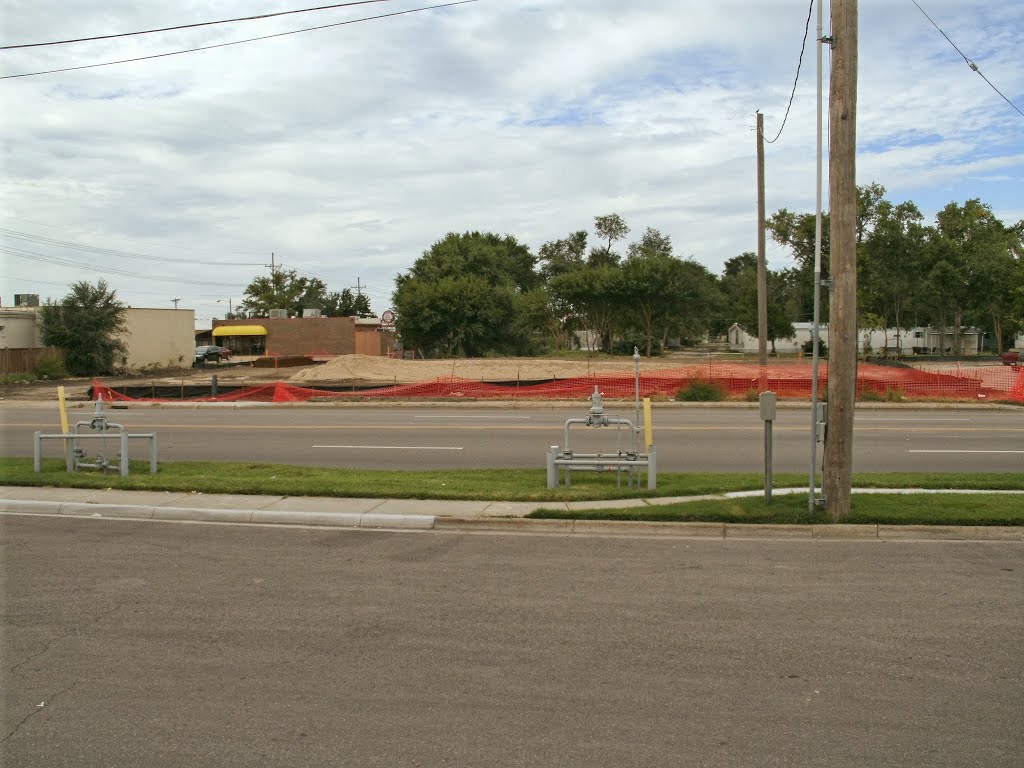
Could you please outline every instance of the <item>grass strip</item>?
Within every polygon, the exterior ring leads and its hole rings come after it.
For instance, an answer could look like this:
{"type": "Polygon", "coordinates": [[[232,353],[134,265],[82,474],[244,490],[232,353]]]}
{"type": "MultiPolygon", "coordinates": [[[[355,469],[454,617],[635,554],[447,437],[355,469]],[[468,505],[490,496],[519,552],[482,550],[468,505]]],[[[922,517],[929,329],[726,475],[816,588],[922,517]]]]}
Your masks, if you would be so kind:
{"type": "MultiPolygon", "coordinates": [[[[30,458],[0,458],[0,481],[1,485],[266,495],[461,500],[530,501],[583,501],[704,495],[763,488],[763,477],[756,473],[659,473],[657,491],[637,490],[617,485],[615,473],[576,472],[572,487],[547,490],[545,469],[436,470],[431,471],[370,470],[243,462],[161,462],[157,475],[148,474],[148,462],[130,462],[131,475],[124,479],[114,472],[85,471],[67,474],[62,459],[44,459],[41,473],[34,473],[30,458]]],[[[1024,490],[1024,473],[874,473],[855,476],[854,487],[995,490],[1024,490]]],[[[776,487],[807,487],[807,475],[776,474],[776,487]]]]}
{"type": "MultiPolygon", "coordinates": [[[[972,494],[968,495],[906,494],[892,495],[854,494],[851,500],[851,515],[842,521],[850,524],[1024,526],[1024,495],[972,494]]],[[[681,522],[707,522],[765,524],[826,524],[830,522],[822,510],[813,514],[808,511],[807,493],[775,497],[770,505],[766,505],[763,498],[751,498],[695,501],[667,505],[616,509],[600,509],[571,511],[550,509],[538,510],[527,517],[538,519],[570,519],[681,522]]]]}

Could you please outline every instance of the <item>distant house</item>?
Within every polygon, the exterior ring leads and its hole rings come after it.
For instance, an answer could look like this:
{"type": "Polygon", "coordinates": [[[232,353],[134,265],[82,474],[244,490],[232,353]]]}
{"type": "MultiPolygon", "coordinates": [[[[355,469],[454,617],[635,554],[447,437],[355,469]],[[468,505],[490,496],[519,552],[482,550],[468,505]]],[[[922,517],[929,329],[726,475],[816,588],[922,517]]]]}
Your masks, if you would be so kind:
{"type": "MultiPolygon", "coordinates": [[[[908,330],[891,328],[883,330],[863,329],[858,330],[858,352],[878,354],[908,354],[912,353],[972,355],[979,353],[980,335],[976,327],[961,329],[960,350],[953,353],[953,331],[949,329],[943,334],[936,329],[928,327],[920,327],[908,330]]],[[[795,353],[804,349],[811,339],[812,323],[794,323],[795,335],[793,339],[776,339],[775,348],[778,353],[795,353]]],[[[737,324],[733,324],[728,330],[729,351],[749,353],[758,353],[758,336],[748,334],[737,324]]],[[[822,343],[828,344],[828,324],[822,323],[819,333],[822,343]]]]}

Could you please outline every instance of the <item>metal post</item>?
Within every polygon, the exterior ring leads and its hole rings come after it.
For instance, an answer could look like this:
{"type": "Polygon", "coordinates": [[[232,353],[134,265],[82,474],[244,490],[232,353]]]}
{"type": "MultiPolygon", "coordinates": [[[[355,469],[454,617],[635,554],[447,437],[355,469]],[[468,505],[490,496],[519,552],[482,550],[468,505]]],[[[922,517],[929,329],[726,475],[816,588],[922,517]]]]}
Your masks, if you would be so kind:
{"type": "Polygon", "coordinates": [[[635,426],[634,435],[634,449],[639,453],[640,408],[639,387],[639,376],[640,356],[638,347],[634,345],[634,352],[633,357],[635,372],[635,418],[634,422],[635,426]]]}
{"type": "Polygon", "coordinates": [[[773,422],[776,417],[776,402],[777,398],[775,392],[764,392],[759,395],[760,416],[764,423],[764,432],[765,490],[765,500],[766,504],[771,502],[772,488],[772,430],[773,422]]]}
{"type": "Polygon", "coordinates": [[[151,451],[150,462],[150,474],[156,474],[158,470],[157,463],[157,454],[158,450],[157,441],[157,436],[155,433],[150,436],[151,451]]]}
{"type": "Polygon", "coordinates": [[[122,429],[120,436],[120,450],[119,471],[121,477],[127,477],[129,474],[129,461],[128,438],[128,434],[122,429]]]}
{"type": "Polygon", "coordinates": [[[558,452],[558,446],[550,446],[546,458],[547,480],[547,488],[552,489],[556,488],[558,484],[558,471],[554,462],[558,452]]]}
{"type": "Polygon", "coordinates": [[[823,3],[819,0],[817,7],[817,87],[816,102],[817,106],[816,141],[816,179],[815,183],[816,199],[813,303],[813,316],[811,337],[812,345],[811,423],[808,512],[813,513],[817,503],[816,485],[818,398],[820,357],[819,353],[822,225],[822,151],[823,137],[822,124],[823,102],[823,83],[822,47],[826,42],[823,36],[823,3]]]}
{"type": "Polygon", "coordinates": [[[41,432],[37,431],[34,434],[33,459],[33,468],[35,473],[41,473],[41,468],[42,451],[41,446],[41,432]]]}
{"type": "Polygon", "coordinates": [[[655,446],[651,445],[648,456],[648,465],[647,486],[648,490],[656,490],[657,483],[656,454],[655,446]]]}

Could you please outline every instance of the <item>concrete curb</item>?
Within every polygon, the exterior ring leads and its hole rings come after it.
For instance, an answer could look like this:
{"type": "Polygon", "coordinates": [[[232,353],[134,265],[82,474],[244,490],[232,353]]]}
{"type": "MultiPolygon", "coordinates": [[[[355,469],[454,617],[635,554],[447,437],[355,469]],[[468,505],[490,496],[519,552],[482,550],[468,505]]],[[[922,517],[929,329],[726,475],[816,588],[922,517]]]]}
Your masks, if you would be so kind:
{"type": "Polygon", "coordinates": [[[394,515],[367,513],[237,509],[192,508],[137,505],[123,505],[0,499],[0,514],[27,514],[78,517],[176,521],[267,524],[314,526],[342,528],[429,530],[434,528],[435,517],[427,515],[394,515]]]}
{"type": "Polygon", "coordinates": [[[844,541],[916,540],[1024,542],[1024,526],[904,526],[843,524],[833,525],[776,525],[688,522],[550,519],[437,517],[433,529],[440,531],[524,533],[531,534],[638,536],[748,540],[755,539],[844,541]]]}

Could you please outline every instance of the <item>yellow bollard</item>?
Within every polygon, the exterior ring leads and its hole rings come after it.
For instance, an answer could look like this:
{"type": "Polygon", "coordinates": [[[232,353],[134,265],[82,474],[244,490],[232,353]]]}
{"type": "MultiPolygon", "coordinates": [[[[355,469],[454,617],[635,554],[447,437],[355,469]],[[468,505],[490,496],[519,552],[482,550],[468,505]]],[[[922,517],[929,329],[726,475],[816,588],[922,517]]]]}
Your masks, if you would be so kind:
{"type": "MultiPolygon", "coordinates": [[[[63,386],[58,386],[57,390],[59,406],[59,411],[62,434],[67,435],[69,431],[65,397],[65,390],[63,386]]],[[[70,450],[70,444],[68,438],[64,438],[64,446],[66,460],[70,450]]]]}
{"type": "Polygon", "coordinates": [[[57,390],[59,405],[59,411],[62,434],[68,434],[68,423],[65,399],[65,390],[63,386],[58,386],[57,390]]]}

